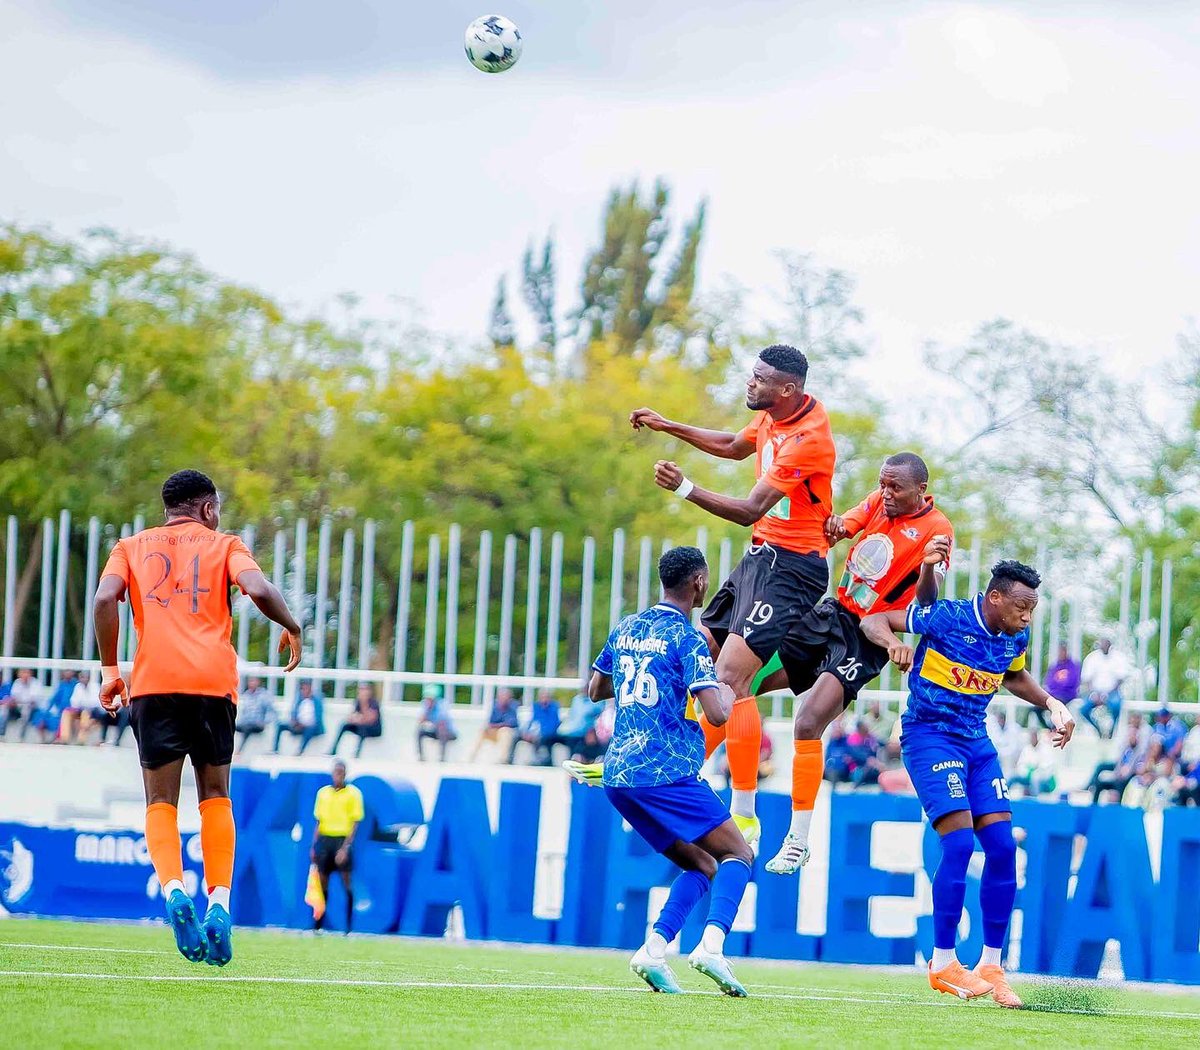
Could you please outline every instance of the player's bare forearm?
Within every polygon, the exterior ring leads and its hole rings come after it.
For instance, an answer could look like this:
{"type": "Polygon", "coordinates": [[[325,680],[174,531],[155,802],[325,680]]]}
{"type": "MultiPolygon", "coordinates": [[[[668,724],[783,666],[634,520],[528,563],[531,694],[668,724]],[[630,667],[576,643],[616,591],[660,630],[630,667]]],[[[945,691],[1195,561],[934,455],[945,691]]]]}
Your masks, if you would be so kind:
{"type": "Polygon", "coordinates": [[[756,524],[784,495],[769,485],[759,482],[746,498],[731,497],[694,486],[687,497],[689,501],[715,516],[739,525],[750,526],[756,524]]]}
{"type": "Polygon", "coordinates": [[[924,606],[932,605],[938,600],[941,578],[937,570],[938,566],[927,564],[922,564],[917,583],[915,597],[918,604],[924,606]]]}
{"type": "Polygon", "coordinates": [[[702,689],[694,695],[694,699],[699,705],[710,725],[717,727],[726,723],[732,710],[735,697],[729,686],[722,683],[719,687],[711,687],[702,689]]]}
{"type": "Polygon", "coordinates": [[[359,823],[355,822],[351,826],[349,831],[345,838],[342,848],[348,850],[352,845],[359,823]]]}
{"type": "Polygon", "coordinates": [[[602,674],[594,669],[587,687],[588,698],[595,702],[604,701],[614,696],[613,684],[611,676],[602,674]]]}
{"type": "Polygon", "coordinates": [[[115,667],[118,662],[119,620],[119,603],[126,590],[124,581],[115,576],[106,576],[101,579],[94,601],[93,619],[99,655],[103,667],[115,667]]]}
{"type": "Polygon", "coordinates": [[[860,627],[865,637],[880,648],[889,650],[901,644],[897,632],[903,632],[907,624],[907,614],[902,610],[894,610],[889,612],[872,614],[863,618],[860,627]]]}
{"type": "Polygon", "coordinates": [[[745,459],[754,451],[755,445],[741,434],[737,434],[700,428],[669,420],[650,408],[640,408],[631,413],[630,422],[635,430],[648,429],[680,438],[693,446],[715,457],[737,460],[745,459]]]}
{"type": "Polygon", "coordinates": [[[1004,686],[1007,691],[1035,707],[1047,710],[1052,699],[1027,670],[1015,672],[1007,672],[1004,677],[1004,686]]]}

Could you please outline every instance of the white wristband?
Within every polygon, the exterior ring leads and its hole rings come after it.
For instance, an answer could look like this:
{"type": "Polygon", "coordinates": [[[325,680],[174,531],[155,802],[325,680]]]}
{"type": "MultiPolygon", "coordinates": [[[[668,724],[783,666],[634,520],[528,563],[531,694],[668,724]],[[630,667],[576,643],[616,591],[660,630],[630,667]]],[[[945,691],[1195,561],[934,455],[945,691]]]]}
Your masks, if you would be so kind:
{"type": "Polygon", "coordinates": [[[120,671],[118,666],[103,666],[101,670],[102,681],[106,682],[114,680],[120,677],[120,671]]]}
{"type": "Polygon", "coordinates": [[[675,490],[675,494],[681,499],[686,499],[695,487],[692,481],[684,477],[677,489],[675,490]]]}

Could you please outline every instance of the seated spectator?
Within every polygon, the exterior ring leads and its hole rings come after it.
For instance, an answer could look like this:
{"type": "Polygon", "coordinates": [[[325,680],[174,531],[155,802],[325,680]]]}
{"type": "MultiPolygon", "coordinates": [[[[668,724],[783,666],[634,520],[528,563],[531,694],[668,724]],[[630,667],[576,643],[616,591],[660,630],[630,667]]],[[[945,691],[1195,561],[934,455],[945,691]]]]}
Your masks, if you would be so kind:
{"type": "MultiPolygon", "coordinates": [[[[773,758],[774,745],[769,733],[765,730],[765,717],[760,713],[760,718],[764,724],[760,746],[758,773],[759,781],[765,780],[774,773],[773,758]]],[[[714,775],[724,778],[728,789],[731,785],[728,758],[725,742],[722,742],[713,753],[711,757],[714,775]]]]}
{"type": "Polygon", "coordinates": [[[339,743],[347,732],[359,738],[355,756],[360,758],[366,740],[382,736],[381,707],[376,697],[374,685],[370,683],[360,683],[357,688],[355,706],[340,728],[330,751],[330,755],[336,755],[339,743]]]}
{"type": "Polygon", "coordinates": [[[37,728],[42,744],[57,740],[63,713],[70,707],[71,699],[76,687],[76,672],[69,670],[62,672],[62,676],[57,686],[48,693],[44,693],[22,728],[22,740],[29,728],[37,728]]]}
{"type": "Polygon", "coordinates": [[[867,725],[871,736],[877,741],[885,741],[890,737],[893,725],[897,720],[895,716],[885,711],[880,701],[876,700],[870,702],[865,713],[861,717],[860,721],[865,721],[867,725]]]}
{"type": "Polygon", "coordinates": [[[249,677],[246,688],[239,697],[237,709],[236,731],[240,736],[236,754],[241,754],[249,738],[265,732],[268,725],[275,721],[274,696],[263,687],[261,679],[254,677],[249,677]]]}
{"type": "Polygon", "coordinates": [[[416,742],[419,761],[425,761],[424,744],[425,739],[437,739],[440,743],[440,760],[445,763],[449,744],[459,738],[451,718],[450,705],[444,700],[441,686],[429,685],[424,688],[421,710],[418,719],[416,742]]]}
{"type": "MultiPolygon", "coordinates": [[[[1047,693],[1069,706],[1078,698],[1081,675],[1081,665],[1071,657],[1068,646],[1064,644],[1059,647],[1057,661],[1049,667],[1044,682],[1044,687],[1047,693]]],[[[1048,717],[1044,709],[1036,707],[1029,708],[1040,722],[1043,728],[1052,728],[1048,717]]]]}
{"type": "Polygon", "coordinates": [[[851,780],[855,787],[877,784],[881,766],[877,759],[880,743],[871,732],[869,724],[865,719],[860,719],[847,737],[847,744],[854,757],[854,768],[851,780]]]}
{"type": "Polygon", "coordinates": [[[510,688],[500,688],[495,696],[487,723],[481,730],[471,755],[471,761],[477,761],[484,743],[496,744],[502,754],[507,754],[511,743],[511,739],[518,726],[518,705],[510,688]]]}
{"type": "Polygon", "coordinates": [[[1038,795],[1053,792],[1057,785],[1057,774],[1058,756],[1049,730],[1029,730],[1028,741],[1018,757],[1015,777],[1008,778],[1009,788],[1020,787],[1029,795],[1038,795]]]}
{"type": "Polygon", "coordinates": [[[1160,810],[1168,804],[1173,794],[1172,781],[1176,774],[1175,763],[1165,752],[1161,737],[1152,737],[1149,747],[1138,766],[1134,777],[1127,786],[1122,796],[1121,805],[1151,811],[1160,810]]]}
{"type": "Polygon", "coordinates": [[[313,681],[304,678],[299,684],[297,693],[288,720],[277,725],[274,742],[273,753],[278,754],[282,736],[286,733],[301,738],[297,754],[302,755],[311,741],[324,734],[324,699],[320,692],[314,692],[313,681]]]}
{"type": "Polygon", "coordinates": [[[567,747],[567,757],[577,759],[582,750],[589,731],[593,728],[605,705],[601,702],[593,702],[583,691],[573,697],[565,719],[549,743],[551,755],[551,764],[553,764],[553,747],[557,744],[567,747]]]}
{"type": "Polygon", "coordinates": [[[553,692],[544,689],[539,694],[530,714],[529,720],[523,728],[519,728],[511,744],[508,759],[509,765],[514,762],[519,744],[523,742],[528,743],[534,748],[534,765],[551,765],[551,745],[560,728],[561,710],[553,692]]]}
{"type": "Polygon", "coordinates": [[[993,712],[989,712],[987,728],[989,736],[997,751],[1003,775],[1010,779],[1016,772],[1017,760],[1024,746],[1025,735],[1015,721],[1010,722],[1005,710],[998,708],[993,712]]]}
{"type": "Polygon", "coordinates": [[[7,695],[2,702],[4,711],[0,718],[0,735],[6,735],[8,723],[24,719],[22,730],[22,740],[29,723],[29,719],[35,710],[39,707],[44,695],[43,688],[30,669],[19,669],[16,678],[11,684],[7,695]]]}
{"type": "Polygon", "coordinates": [[[825,748],[825,761],[824,778],[832,784],[848,782],[852,779],[855,766],[855,754],[849,743],[842,719],[835,719],[831,724],[825,748]]]}
{"type": "Polygon", "coordinates": [[[91,672],[84,671],[79,673],[66,708],[63,712],[59,733],[59,741],[64,744],[71,743],[83,744],[92,726],[91,710],[99,705],[99,695],[98,684],[93,684],[91,672]]]}
{"type": "Polygon", "coordinates": [[[1121,654],[1112,648],[1111,639],[1102,636],[1097,643],[1097,648],[1088,654],[1081,667],[1080,684],[1085,697],[1081,714],[1096,730],[1101,737],[1111,737],[1119,721],[1121,702],[1121,685],[1130,675],[1130,666],[1121,654]],[[1107,715],[1107,724],[1097,721],[1097,715],[1102,709],[1107,715]]]}
{"type": "Polygon", "coordinates": [[[1112,793],[1119,802],[1126,787],[1136,774],[1145,754],[1148,744],[1143,744],[1139,727],[1132,724],[1133,720],[1131,716],[1124,747],[1113,762],[1103,762],[1097,765],[1089,784],[1092,794],[1093,804],[1098,804],[1102,793],[1112,793]]]}
{"type": "Polygon", "coordinates": [[[587,732],[578,753],[578,761],[590,763],[598,761],[604,756],[612,737],[615,720],[615,699],[610,699],[603,706],[592,729],[587,732]]]}
{"type": "Polygon", "coordinates": [[[1176,794],[1176,804],[1200,806],[1200,721],[1196,722],[1185,737],[1180,753],[1178,774],[1173,784],[1176,794]]]}
{"type": "Polygon", "coordinates": [[[1151,731],[1152,736],[1162,741],[1164,754],[1173,759],[1178,759],[1183,743],[1188,731],[1186,725],[1178,716],[1174,716],[1168,708],[1164,706],[1156,714],[1151,731]]]}

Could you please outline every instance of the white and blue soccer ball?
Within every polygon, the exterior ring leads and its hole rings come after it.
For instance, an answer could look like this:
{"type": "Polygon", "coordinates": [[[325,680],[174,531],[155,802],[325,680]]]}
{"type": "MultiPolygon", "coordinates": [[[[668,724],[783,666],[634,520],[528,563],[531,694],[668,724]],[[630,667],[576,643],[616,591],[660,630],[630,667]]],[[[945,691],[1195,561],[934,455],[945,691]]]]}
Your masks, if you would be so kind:
{"type": "Polygon", "coordinates": [[[487,73],[501,73],[511,68],[520,57],[523,45],[520,31],[512,21],[500,15],[489,15],[477,19],[468,26],[465,37],[465,51],[470,62],[478,69],[487,73]]]}

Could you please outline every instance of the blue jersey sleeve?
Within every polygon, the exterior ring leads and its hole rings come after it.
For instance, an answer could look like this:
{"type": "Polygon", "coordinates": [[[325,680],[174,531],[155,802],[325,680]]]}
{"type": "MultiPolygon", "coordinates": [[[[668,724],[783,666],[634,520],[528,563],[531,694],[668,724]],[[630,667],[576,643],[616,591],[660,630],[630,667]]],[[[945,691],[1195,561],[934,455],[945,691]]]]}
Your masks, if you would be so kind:
{"type": "Polygon", "coordinates": [[[614,670],[614,641],[616,637],[616,630],[607,638],[605,646],[592,664],[593,669],[606,676],[612,677],[614,670]]]}
{"type": "Polygon", "coordinates": [[[940,600],[928,606],[922,606],[915,602],[908,608],[905,628],[908,633],[921,635],[925,637],[936,637],[952,629],[957,621],[951,603],[945,600],[940,600]]]}
{"type": "Polygon", "coordinates": [[[682,668],[684,679],[689,691],[693,693],[700,689],[718,686],[714,665],[707,644],[699,633],[693,630],[687,633],[678,643],[677,652],[682,668]]]}

